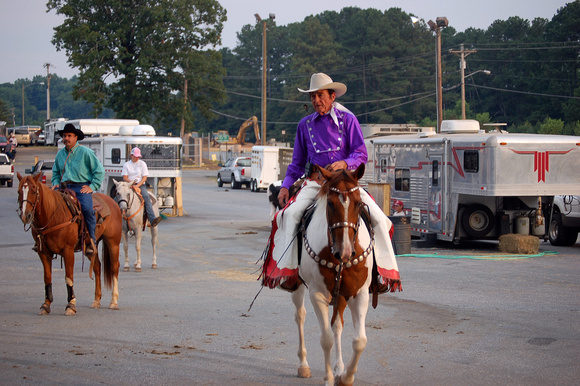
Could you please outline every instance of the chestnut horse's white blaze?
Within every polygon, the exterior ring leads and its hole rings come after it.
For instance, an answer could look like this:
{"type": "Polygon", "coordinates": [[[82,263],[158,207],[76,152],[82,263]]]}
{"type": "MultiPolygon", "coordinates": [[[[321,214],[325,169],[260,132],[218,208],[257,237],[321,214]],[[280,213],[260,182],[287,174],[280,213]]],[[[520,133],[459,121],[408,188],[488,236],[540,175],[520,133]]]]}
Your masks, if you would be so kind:
{"type": "Polygon", "coordinates": [[[298,357],[300,361],[298,372],[299,377],[310,377],[310,370],[306,357],[307,353],[304,336],[304,323],[306,312],[304,305],[305,293],[307,289],[321,329],[320,343],[324,353],[325,370],[324,383],[331,386],[335,381],[339,384],[352,384],[361,355],[367,344],[365,322],[369,301],[369,287],[371,283],[373,262],[371,254],[373,239],[360,217],[362,203],[358,186],[358,180],[364,172],[364,166],[355,172],[345,172],[344,179],[337,182],[336,175],[321,169],[325,179],[337,183],[336,187],[322,187],[311,222],[305,232],[300,269],[300,276],[308,286],[301,285],[292,295],[292,300],[296,308],[295,317],[299,335],[298,357]],[[350,309],[354,330],[352,345],[353,355],[345,367],[342,356],[343,313],[347,305],[350,309]],[[331,364],[331,354],[333,346],[335,354],[334,368],[331,364]],[[334,305],[331,318],[329,312],[330,304],[334,305]]]}

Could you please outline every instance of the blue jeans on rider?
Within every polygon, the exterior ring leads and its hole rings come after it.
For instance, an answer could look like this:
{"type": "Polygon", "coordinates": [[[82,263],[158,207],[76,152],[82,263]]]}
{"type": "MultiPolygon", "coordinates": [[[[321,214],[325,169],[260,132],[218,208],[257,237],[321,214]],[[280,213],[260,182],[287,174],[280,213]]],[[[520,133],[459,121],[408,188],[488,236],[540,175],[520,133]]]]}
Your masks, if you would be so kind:
{"type": "Polygon", "coordinates": [[[93,208],[93,201],[92,194],[85,193],[81,193],[80,191],[83,185],[91,185],[87,183],[78,184],[67,184],[67,188],[75,192],[76,196],[79,201],[87,229],[91,238],[92,238],[96,245],[95,233],[96,223],[95,212],[93,208]]]}
{"type": "Polygon", "coordinates": [[[140,186],[141,192],[141,194],[144,200],[144,204],[146,212],[148,218],[150,223],[153,223],[153,221],[156,217],[154,213],[152,203],[146,187],[144,183],[143,185],[140,186]]]}

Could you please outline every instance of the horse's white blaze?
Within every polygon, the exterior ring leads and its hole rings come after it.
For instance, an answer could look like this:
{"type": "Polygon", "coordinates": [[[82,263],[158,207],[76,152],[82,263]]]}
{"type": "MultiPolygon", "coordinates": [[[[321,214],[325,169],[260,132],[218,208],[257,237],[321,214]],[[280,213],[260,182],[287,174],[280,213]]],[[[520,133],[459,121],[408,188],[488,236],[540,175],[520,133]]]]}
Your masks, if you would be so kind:
{"type": "MultiPolygon", "coordinates": [[[[350,258],[352,251],[352,247],[348,235],[349,226],[342,227],[343,232],[342,249],[342,254],[341,258],[350,258]]],[[[340,194],[339,199],[343,207],[343,214],[344,212],[343,223],[345,224],[349,224],[348,213],[348,208],[350,204],[350,200],[349,196],[340,194]]]]}
{"type": "Polygon", "coordinates": [[[27,197],[29,192],[29,188],[28,184],[24,184],[22,188],[22,207],[21,209],[23,217],[24,215],[24,214],[26,210],[27,201],[27,197]]]}

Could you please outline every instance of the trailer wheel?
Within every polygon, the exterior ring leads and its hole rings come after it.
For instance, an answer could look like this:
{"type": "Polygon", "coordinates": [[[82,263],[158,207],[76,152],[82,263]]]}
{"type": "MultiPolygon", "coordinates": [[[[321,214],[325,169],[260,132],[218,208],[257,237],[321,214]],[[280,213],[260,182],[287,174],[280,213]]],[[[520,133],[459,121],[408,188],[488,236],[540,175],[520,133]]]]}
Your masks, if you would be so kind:
{"type": "Polygon", "coordinates": [[[487,235],[494,227],[493,214],[489,208],[484,205],[478,204],[474,204],[465,207],[462,217],[462,225],[466,233],[472,237],[477,238],[487,235]]]}
{"type": "Polygon", "coordinates": [[[219,173],[217,176],[217,183],[218,187],[221,187],[219,188],[223,187],[223,182],[221,178],[221,176],[219,173]]]}
{"type": "Polygon", "coordinates": [[[251,188],[252,192],[258,192],[259,190],[259,188],[257,186],[257,182],[256,180],[252,180],[251,184],[251,188]]]}
{"type": "Polygon", "coordinates": [[[573,229],[563,227],[562,218],[560,213],[555,212],[552,217],[549,228],[549,240],[552,245],[559,246],[569,246],[574,245],[578,236],[578,232],[573,229]]]}

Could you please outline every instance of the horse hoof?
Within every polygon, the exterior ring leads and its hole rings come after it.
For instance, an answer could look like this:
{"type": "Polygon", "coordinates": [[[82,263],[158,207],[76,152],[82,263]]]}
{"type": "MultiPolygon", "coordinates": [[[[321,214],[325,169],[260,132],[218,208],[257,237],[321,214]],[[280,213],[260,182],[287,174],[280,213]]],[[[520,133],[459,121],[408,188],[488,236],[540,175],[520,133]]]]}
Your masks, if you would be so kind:
{"type": "Polygon", "coordinates": [[[51,310],[50,309],[50,305],[49,305],[46,303],[44,303],[41,307],[39,312],[38,315],[47,315],[49,314],[51,310]]]}
{"type": "Polygon", "coordinates": [[[112,303],[109,305],[109,309],[115,310],[119,310],[119,307],[117,303],[112,303]]]}
{"type": "Polygon", "coordinates": [[[141,272],[142,270],[142,268],[140,267],[135,267],[135,271],[137,272],[141,272]]]}
{"type": "Polygon", "coordinates": [[[76,309],[75,309],[71,307],[67,307],[67,309],[65,311],[65,315],[67,316],[71,316],[76,314],[76,309]]]}
{"type": "Polygon", "coordinates": [[[354,384],[352,383],[348,383],[350,384],[344,383],[342,381],[342,376],[336,376],[334,383],[335,386],[351,386],[354,384]]]}
{"type": "Polygon", "coordinates": [[[100,303],[99,301],[95,301],[91,304],[90,308],[100,308],[100,303]]]}
{"type": "Polygon", "coordinates": [[[298,368],[298,372],[297,376],[300,378],[310,378],[311,376],[311,372],[309,367],[307,366],[301,366],[298,368]]]}
{"type": "Polygon", "coordinates": [[[157,269],[157,264],[152,264],[151,268],[153,269],[157,269]]]}
{"type": "Polygon", "coordinates": [[[125,272],[129,272],[130,271],[130,267],[126,266],[124,267],[123,268],[124,273],[125,272]]]}

